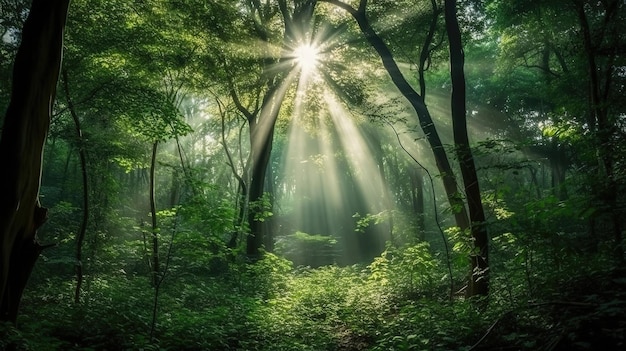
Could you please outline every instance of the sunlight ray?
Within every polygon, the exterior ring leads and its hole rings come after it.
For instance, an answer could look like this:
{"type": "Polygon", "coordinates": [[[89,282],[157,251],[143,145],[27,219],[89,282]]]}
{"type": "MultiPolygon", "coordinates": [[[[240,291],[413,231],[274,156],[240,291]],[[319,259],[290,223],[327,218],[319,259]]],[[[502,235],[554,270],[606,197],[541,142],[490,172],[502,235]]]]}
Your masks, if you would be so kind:
{"type": "Polygon", "coordinates": [[[333,94],[328,91],[324,95],[324,99],[328,106],[333,123],[340,137],[341,146],[347,154],[347,158],[355,174],[357,185],[365,198],[368,209],[371,213],[376,213],[383,210],[382,197],[383,188],[385,185],[382,180],[379,166],[373,159],[373,153],[363,135],[357,127],[351,117],[349,112],[345,110],[333,94]]]}
{"type": "MultiPolygon", "coordinates": [[[[258,124],[254,131],[254,135],[252,136],[253,144],[251,147],[252,150],[261,150],[263,147],[262,142],[268,137],[269,133],[273,133],[274,128],[276,121],[275,115],[277,115],[282,104],[282,99],[293,82],[297,73],[291,70],[279,85],[270,98],[266,108],[262,109],[256,122],[258,124]]],[[[260,155],[260,153],[255,153],[253,162],[257,162],[260,155]]]]}

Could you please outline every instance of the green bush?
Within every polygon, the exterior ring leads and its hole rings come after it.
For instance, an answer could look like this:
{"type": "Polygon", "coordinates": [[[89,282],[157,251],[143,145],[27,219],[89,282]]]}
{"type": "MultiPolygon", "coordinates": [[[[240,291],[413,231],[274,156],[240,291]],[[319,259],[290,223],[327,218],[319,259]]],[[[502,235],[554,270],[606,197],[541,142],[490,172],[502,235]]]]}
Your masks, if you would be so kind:
{"type": "Polygon", "coordinates": [[[427,243],[420,243],[402,248],[396,248],[390,246],[368,266],[371,272],[370,279],[380,287],[403,298],[415,299],[433,290],[437,284],[438,280],[436,276],[439,263],[431,254],[427,243]]]}

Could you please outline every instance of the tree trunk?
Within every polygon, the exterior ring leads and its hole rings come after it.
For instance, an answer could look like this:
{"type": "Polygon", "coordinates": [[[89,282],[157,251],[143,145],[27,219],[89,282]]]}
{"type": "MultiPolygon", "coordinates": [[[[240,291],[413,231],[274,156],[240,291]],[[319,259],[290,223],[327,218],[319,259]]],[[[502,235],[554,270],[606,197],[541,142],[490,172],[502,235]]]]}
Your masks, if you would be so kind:
{"type": "Polygon", "coordinates": [[[158,283],[160,270],[159,255],[159,251],[158,228],[156,208],[155,193],[155,181],[156,159],[158,146],[158,142],[155,141],[152,146],[151,164],[150,171],[150,184],[149,186],[151,222],[152,252],[152,262],[151,272],[153,285],[156,287],[158,283]]]}
{"type": "Polygon", "coordinates": [[[471,223],[471,234],[474,241],[475,250],[471,258],[471,277],[469,287],[467,291],[467,296],[487,296],[489,291],[488,258],[488,235],[485,223],[485,217],[476,169],[468,137],[466,115],[466,87],[464,71],[464,54],[462,46],[462,40],[456,12],[456,0],[445,0],[444,7],[446,27],[449,43],[451,80],[452,84],[451,107],[455,147],[462,175],[471,223]]]}
{"type": "Polygon", "coordinates": [[[410,185],[411,202],[412,208],[416,218],[417,239],[421,241],[426,241],[425,230],[425,215],[424,192],[424,176],[423,171],[415,167],[413,167],[408,169],[410,185]]]}
{"type": "Polygon", "coordinates": [[[39,205],[38,197],[40,184],[43,148],[49,127],[51,107],[54,100],[62,57],[63,35],[70,0],[34,0],[27,20],[24,25],[21,44],[15,59],[11,100],[5,117],[0,144],[0,164],[3,169],[0,184],[0,320],[15,322],[22,294],[33,267],[42,249],[37,240],[36,231],[44,222],[47,217],[47,210],[39,205]]]}
{"type": "MultiPolygon", "coordinates": [[[[263,221],[264,230],[264,247],[265,251],[270,252],[274,252],[274,244],[275,222],[275,218],[273,215],[263,221]]],[[[274,213],[275,194],[274,179],[274,170],[270,161],[268,165],[267,172],[265,179],[266,185],[265,183],[266,192],[269,202],[269,206],[268,210],[272,213],[274,213]]]]}
{"type": "Polygon", "coordinates": [[[558,142],[555,137],[551,142],[546,153],[550,165],[551,173],[551,180],[552,194],[560,200],[566,200],[568,196],[566,187],[565,186],[566,173],[567,163],[564,150],[558,144],[558,142]]]}
{"type": "MultiPolygon", "coordinates": [[[[237,210],[237,214],[233,221],[233,231],[227,245],[231,249],[236,247],[240,236],[243,231],[242,228],[246,220],[247,206],[248,193],[246,181],[244,179],[247,167],[243,165],[243,175],[240,175],[237,170],[235,163],[226,141],[226,125],[225,120],[226,116],[226,112],[223,108],[221,103],[218,99],[217,103],[220,110],[221,122],[221,143],[226,155],[230,169],[233,175],[237,180],[237,186],[236,190],[237,198],[235,202],[235,207],[237,210]]],[[[239,149],[241,154],[241,139],[240,137],[239,149]]]]}
{"type": "Polygon", "coordinates": [[[89,195],[86,151],[80,121],[75,109],[70,93],[67,70],[62,70],[63,80],[63,85],[65,92],[69,111],[73,119],[75,127],[81,169],[83,192],[83,214],[79,232],[76,239],[76,261],[75,265],[76,271],[76,285],[74,299],[75,304],[80,302],[81,289],[83,282],[83,275],[82,252],[83,244],[86,232],[89,216],[89,195]]]}
{"type": "Polygon", "coordinates": [[[248,221],[250,232],[247,238],[247,255],[252,258],[258,258],[260,255],[260,249],[264,243],[265,229],[262,216],[262,204],[263,200],[265,179],[271,155],[273,141],[274,127],[278,113],[278,108],[274,107],[270,107],[269,115],[261,118],[258,124],[257,122],[250,123],[250,136],[251,148],[254,155],[252,159],[252,168],[249,191],[249,200],[248,221]]]}
{"type": "Polygon", "coordinates": [[[430,63],[431,53],[438,45],[433,45],[434,40],[438,25],[439,19],[443,9],[439,7],[436,0],[431,0],[431,5],[433,12],[429,28],[420,53],[418,71],[418,75],[420,87],[420,94],[424,100],[425,99],[426,93],[426,86],[425,73],[430,63]]]}
{"type": "MultiPolygon", "coordinates": [[[[264,97],[260,111],[250,112],[240,103],[235,93],[231,90],[231,95],[239,111],[243,113],[247,118],[250,130],[251,156],[251,173],[248,197],[248,221],[250,232],[247,239],[247,255],[254,260],[260,257],[260,249],[264,242],[266,226],[259,216],[260,205],[263,199],[265,178],[268,168],[272,149],[274,128],[282,102],[293,79],[293,72],[283,71],[276,72],[275,67],[284,62],[284,57],[277,61],[266,59],[266,73],[271,74],[271,79],[267,82],[268,89],[264,97]]],[[[283,48],[293,47],[299,36],[310,31],[310,21],[317,1],[313,0],[298,0],[293,2],[293,9],[289,6],[285,0],[278,0],[278,7],[283,17],[284,27],[283,48]]],[[[262,40],[268,41],[266,34],[262,29],[259,33],[262,40]]],[[[260,3],[256,2],[255,7],[259,10],[260,3]]]]}

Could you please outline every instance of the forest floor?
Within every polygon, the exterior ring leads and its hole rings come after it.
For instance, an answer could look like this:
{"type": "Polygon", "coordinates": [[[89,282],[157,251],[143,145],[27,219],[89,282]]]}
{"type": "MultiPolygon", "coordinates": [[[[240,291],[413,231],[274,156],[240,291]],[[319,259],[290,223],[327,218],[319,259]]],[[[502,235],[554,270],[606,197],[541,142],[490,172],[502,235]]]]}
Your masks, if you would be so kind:
{"type": "Polygon", "coordinates": [[[507,311],[490,326],[483,336],[470,350],[531,350],[553,351],[592,350],[626,350],[626,270],[622,270],[591,277],[578,277],[561,286],[559,291],[553,292],[554,300],[534,303],[530,303],[522,309],[507,311]]]}
{"type": "MultiPolygon", "coordinates": [[[[458,300],[453,303],[434,296],[418,296],[412,300],[410,296],[387,294],[390,286],[383,287],[358,268],[325,267],[294,272],[286,264],[284,274],[257,277],[244,274],[241,282],[256,291],[267,291],[266,295],[260,296],[237,292],[226,282],[192,275],[190,280],[170,280],[171,286],[161,293],[159,318],[154,339],[148,336],[153,294],[145,277],[125,278],[110,276],[94,279],[89,299],[77,306],[68,299],[67,288],[70,284],[55,280],[33,287],[25,302],[18,329],[0,325],[0,350],[69,351],[119,350],[198,351],[381,351],[428,350],[493,351],[497,350],[580,351],[626,350],[626,269],[610,270],[606,264],[596,269],[590,264],[587,268],[560,270],[535,280],[530,294],[515,295],[515,288],[506,294],[502,284],[496,285],[485,310],[470,301],[458,300]],[[530,302],[525,296],[535,296],[530,302]]],[[[267,260],[246,268],[267,272],[269,267],[279,267],[283,261],[269,254],[267,260]]],[[[406,270],[398,270],[404,278],[406,270]]]]}

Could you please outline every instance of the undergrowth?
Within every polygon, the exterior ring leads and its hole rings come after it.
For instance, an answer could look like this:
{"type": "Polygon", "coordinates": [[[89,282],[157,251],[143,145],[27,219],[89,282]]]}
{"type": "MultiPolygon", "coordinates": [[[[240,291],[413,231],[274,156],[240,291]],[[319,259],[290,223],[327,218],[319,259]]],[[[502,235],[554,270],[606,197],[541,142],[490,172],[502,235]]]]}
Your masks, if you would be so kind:
{"type": "Polygon", "coordinates": [[[469,301],[460,296],[449,297],[448,278],[442,261],[431,254],[427,245],[421,244],[398,249],[390,248],[368,266],[326,266],[314,269],[303,267],[293,269],[290,262],[271,254],[255,264],[235,263],[218,275],[193,275],[174,272],[167,277],[160,293],[155,331],[150,337],[152,305],[154,292],[147,277],[120,272],[88,276],[87,290],[80,304],[72,303],[73,284],[71,279],[50,278],[30,286],[25,298],[17,329],[6,324],[1,330],[0,350],[336,350],[340,351],[429,350],[562,349],[593,350],[599,337],[617,347],[624,344],[625,279],[602,264],[589,261],[586,267],[562,267],[577,272],[574,278],[566,279],[562,271],[551,275],[548,266],[534,285],[532,294],[518,292],[524,285],[524,277],[498,275],[496,264],[492,279],[492,293],[487,304],[469,301]]]}

